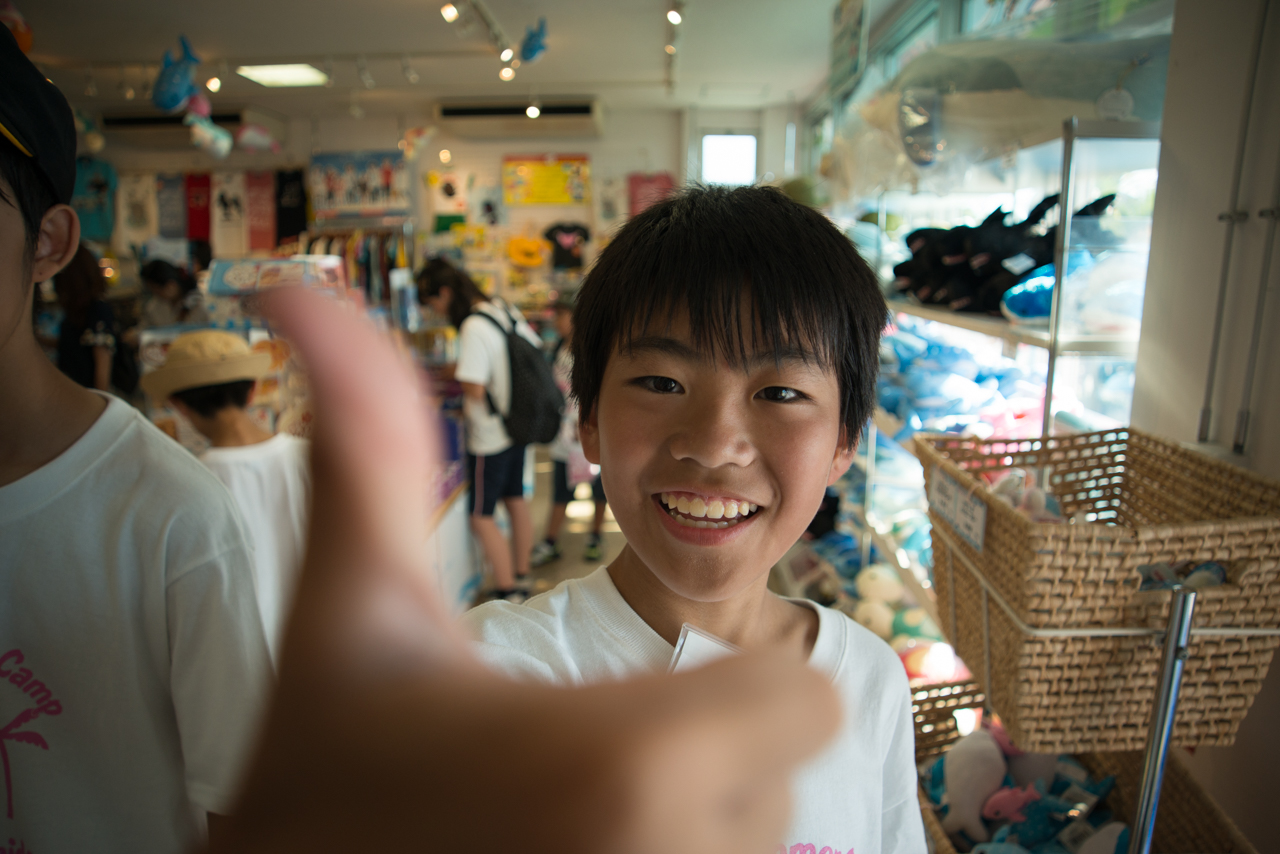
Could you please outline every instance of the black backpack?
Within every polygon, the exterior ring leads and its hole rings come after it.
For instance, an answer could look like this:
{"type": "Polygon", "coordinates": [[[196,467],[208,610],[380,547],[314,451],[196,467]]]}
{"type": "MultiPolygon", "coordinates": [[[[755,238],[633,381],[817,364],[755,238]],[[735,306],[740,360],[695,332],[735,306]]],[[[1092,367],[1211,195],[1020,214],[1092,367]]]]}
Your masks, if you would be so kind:
{"type": "Polygon", "coordinates": [[[559,433],[565,400],[555,382],[551,367],[541,351],[517,332],[518,320],[507,310],[506,315],[511,322],[511,329],[507,329],[493,316],[481,311],[475,313],[485,317],[502,331],[506,338],[509,359],[510,387],[510,405],[506,414],[500,412],[487,388],[486,396],[491,411],[501,416],[508,434],[515,446],[551,443],[559,433]]]}

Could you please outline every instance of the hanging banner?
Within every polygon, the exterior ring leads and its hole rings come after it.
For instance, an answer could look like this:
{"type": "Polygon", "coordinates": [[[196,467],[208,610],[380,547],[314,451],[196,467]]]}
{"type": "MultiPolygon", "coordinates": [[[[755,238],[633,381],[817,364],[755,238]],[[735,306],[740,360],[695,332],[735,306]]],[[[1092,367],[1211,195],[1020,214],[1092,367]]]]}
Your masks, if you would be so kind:
{"type": "Polygon", "coordinates": [[[588,155],[532,155],[528,156],[508,156],[503,159],[502,176],[503,200],[506,205],[580,205],[589,202],[590,165],[588,155]]]}
{"type": "Polygon", "coordinates": [[[315,220],[348,217],[404,216],[409,214],[408,177],[402,151],[395,150],[346,153],[326,153],[313,155],[308,175],[308,181],[315,220]]]}
{"type": "Polygon", "coordinates": [[[269,171],[247,172],[245,176],[245,198],[249,251],[265,250],[269,251],[276,248],[275,174],[269,171]]]}

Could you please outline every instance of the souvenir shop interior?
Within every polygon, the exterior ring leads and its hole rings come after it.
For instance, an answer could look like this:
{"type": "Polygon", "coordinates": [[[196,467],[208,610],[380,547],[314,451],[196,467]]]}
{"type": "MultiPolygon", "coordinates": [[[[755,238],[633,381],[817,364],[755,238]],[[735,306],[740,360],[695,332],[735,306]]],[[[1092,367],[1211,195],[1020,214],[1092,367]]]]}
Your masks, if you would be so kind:
{"type": "MultiPolygon", "coordinates": [[[[1274,261],[1280,178],[1280,2],[1247,0],[1225,7],[1196,0],[765,0],[616,3],[524,2],[242,4],[238,12],[145,2],[147,27],[76,0],[80,14],[0,0],[0,13],[75,109],[79,154],[74,205],[142,377],[162,364],[170,341],[198,327],[233,331],[273,358],[251,408],[263,428],[306,437],[312,421],[304,367],[254,306],[259,291],[288,283],[324,289],[356,303],[437,381],[446,449],[431,549],[444,599],[461,613],[485,590],[486,564],[468,526],[467,437],[460,386],[439,369],[458,360],[458,330],[420,298],[418,273],[434,257],[465,271],[485,295],[518,308],[554,357],[557,311],[627,220],[689,184],[770,185],[831,218],[876,273],[889,306],[874,411],[849,471],[833,485],[807,531],[772,569],[771,590],[836,608],[876,635],[898,656],[911,682],[921,811],[931,851],[1020,854],[1239,853],[1280,850],[1273,800],[1280,761],[1280,677],[1269,671],[1280,637],[1280,260],[1274,261]],[[165,323],[147,322],[162,291],[143,272],[161,260],[195,282],[165,323]]],[[[131,396],[157,425],[197,454],[205,441],[167,401],[131,396]]],[[[531,445],[524,477],[540,538],[552,464],[531,445]]],[[[533,570],[543,589],[595,568],[576,557],[533,570]]],[[[54,340],[62,319],[52,284],[37,303],[36,326],[54,340]]],[[[569,531],[587,531],[590,472],[568,505],[569,531]]],[[[626,542],[609,512],[603,563],[626,542]]]]}

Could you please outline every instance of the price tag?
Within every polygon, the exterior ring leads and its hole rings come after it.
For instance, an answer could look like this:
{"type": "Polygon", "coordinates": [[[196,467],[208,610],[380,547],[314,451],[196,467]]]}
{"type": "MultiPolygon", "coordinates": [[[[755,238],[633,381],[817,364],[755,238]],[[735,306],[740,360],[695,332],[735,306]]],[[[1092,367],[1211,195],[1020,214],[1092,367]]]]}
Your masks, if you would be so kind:
{"type": "Polygon", "coordinates": [[[983,551],[987,506],[978,495],[970,493],[940,467],[936,466],[930,482],[929,497],[930,507],[949,523],[958,536],[979,552],[983,551]]]}

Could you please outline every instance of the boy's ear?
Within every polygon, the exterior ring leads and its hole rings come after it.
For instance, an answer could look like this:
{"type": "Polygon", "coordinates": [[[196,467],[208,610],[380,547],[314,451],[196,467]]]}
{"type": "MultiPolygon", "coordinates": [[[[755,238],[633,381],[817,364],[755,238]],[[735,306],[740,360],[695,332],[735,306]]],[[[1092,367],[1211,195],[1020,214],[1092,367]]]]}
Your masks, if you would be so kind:
{"type": "Polygon", "coordinates": [[[600,465],[600,450],[598,420],[598,405],[593,405],[589,413],[579,420],[579,438],[586,459],[592,464],[600,465]]]}
{"type": "Polygon", "coordinates": [[[850,445],[845,441],[845,433],[842,429],[840,438],[829,475],[827,485],[831,486],[846,472],[854,460],[857,449],[857,441],[850,445]]]}
{"type": "Polygon", "coordinates": [[[31,273],[32,282],[42,282],[52,277],[71,261],[79,247],[80,235],[80,224],[76,212],[69,205],[59,204],[50,208],[43,216],[37,240],[31,273]]]}

